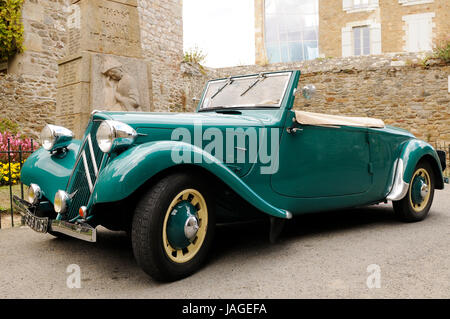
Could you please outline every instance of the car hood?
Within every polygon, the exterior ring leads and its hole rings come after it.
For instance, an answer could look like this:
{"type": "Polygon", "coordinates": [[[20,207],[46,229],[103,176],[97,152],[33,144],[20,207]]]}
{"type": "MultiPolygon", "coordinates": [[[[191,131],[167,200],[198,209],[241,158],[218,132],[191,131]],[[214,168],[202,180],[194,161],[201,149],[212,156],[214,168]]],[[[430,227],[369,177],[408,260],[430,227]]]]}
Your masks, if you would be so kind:
{"type": "Polygon", "coordinates": [[[188,127],[196,124],[205,127],[256,127],[263,127],[264,124],[262,119],[244,115],[233,115],[214,113],[210,112],[206,113],[170,113],[154,112],[150,113],[144,112],[99,112],[94,115],[94,118],[116,120],[127,124],[135,128],[163,128],[168,129],[180,127],[188,127]]]}
{"type": "MultiPolygon", "coordinates": [[[[190,143],[199,143],[196,139],[197,134],[210,128],[218,129],[223,132],[225,138],[229,128],[233,129],[237,128],[243,130],[234,133],[245,136],[246,129],[258,129],[263,128],[270,124],[270,116],[262,114],[258,116],[252,116],[240,114],[232,115],[213,112],[197,113],[145,113],[141,112],[137,113],[123,112],[101,112],[94,115],[94,119],[114,120],[128,124],[136,130],[138,134],[135,145],[156,141],[180,140],[180,135],[172,136],[176,129],[185,129],[189,132],[185,138],[190,139],[190,143]]],[[[225,148],[220,153],[226,156],[228,161],[230,157],[234,158],[228,166],[231,169],[239,176],[244,176],[251,168],[256,161],[255,154],[248,154],[253,157],[242,163],[237,161],[238,152],[227,153],[226,145],[229,144],[225,142],[221,145],[225,148]]],[[[202,139],[203,133],[199,134],[203,148],[211,141],[202,139]]],[[[245,143],[242,147],[246,149],[248,148],[249,139],[244,139],[245,143]]],[[[226,160],[223,158],[218,158],[222,161],[226,160]]]]}

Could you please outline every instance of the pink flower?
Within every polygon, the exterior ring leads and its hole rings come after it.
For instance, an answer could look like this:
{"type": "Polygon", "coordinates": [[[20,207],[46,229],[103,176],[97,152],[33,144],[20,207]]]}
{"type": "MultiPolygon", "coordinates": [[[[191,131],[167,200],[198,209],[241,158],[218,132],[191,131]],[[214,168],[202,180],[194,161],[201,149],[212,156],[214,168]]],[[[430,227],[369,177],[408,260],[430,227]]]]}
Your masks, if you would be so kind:
{"type": "MultiPolygon", "coordinates": [[[[22,156],[22,160],[25,160],[31,153],[31,148],[32,150],[31,144],[32,142],[30,138],[21,138],[20,134],[14,135],[8,132],[0,133],[0,162],[7,163],[8,161],[8,139],[10,144],[10,154],[11,162],[18,162],[20,159],[20,154],[14,152],[19,152],[20,148],[23,151],[22,156]]],[[[40,145],[33,140],[33,150],[37,150],[40,145]]]]}

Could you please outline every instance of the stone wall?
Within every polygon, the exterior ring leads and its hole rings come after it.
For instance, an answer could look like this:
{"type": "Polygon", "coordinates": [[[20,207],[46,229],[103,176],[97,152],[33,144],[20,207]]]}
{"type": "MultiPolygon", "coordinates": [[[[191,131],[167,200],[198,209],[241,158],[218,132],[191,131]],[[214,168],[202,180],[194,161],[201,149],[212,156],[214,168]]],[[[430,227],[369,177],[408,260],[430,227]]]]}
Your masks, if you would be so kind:
{"type": "Polygon", "coordinates": [[[261,65],[268,64],[268,58],[266,53],[265,44],[265,0],[254,0],[255,16],[255,63],[261,65]]]}
{"type": "MultiPolygon", "coordinates": [[[[308,101],[299,96],[295,103],[295,108],[315,112],[353,116],[365,116],[381,118],[388,124],[409,130],[419,138],[432,142],[445,142],[450,143],[450,94],[448,90],[448,77],[450,73],[450,65],[444,65],[437,61],[430,61],[429,66],[423,67],[421,57],[410,54],[392,54],[381,56],[370,56],[346,58],[322,59],[286,64],[273,64],[265,66],[256,65],[212,70],[208,70],[207,74],[201,76],[192,71],[186,71],[185,76],[190,81],[185,81],[187,101],[200,96],[205,82],[209,79],[241,74],[250,74],[262,72],[284,70],[302,70],[299,87],[308,84],[314,84],[318,91],[314,98],[308,101]]],[[[190,102],[188,109],[193,110],[196,104],[190,102]]]]}
{"type": "Polygon", "coordinates": [[[37,138],[44,125],[54,118],[56,103],[55,104],[56,94],[56,83],[43,78],[23,75],[9,74],[7,75],[0,75],[0,117],[9,119],[19,124],[21,133],[25,134],[32,137],[37,138]]]}
{"type": "Polygon", "coordinates": [[[64,56],[64,49],[67,38],[65,33],[66,19],[66,13],[70,0],[24,0],[22,13],[24,28],[24,44],[26,51],[9,61],[7,72],[0,73],[0,117],[5,117],[18,123],[23,132],[35,137],[45,124],[54,120],[55,116],[57,75],[58,66],[57,61],[64,56]]]}
{"type": "Polygon", "coordinates": [[[138,10],[140,18],[141,36],[141,40],[143,52],[143,56],[151,62],[152,68],[152,81],[153,101],[154,111],[163,111],[180,110],[185,103],[183,96],[183,87],[180,87],[180,63],[183,58],[183,33],[182,10],[182,0],[138,0],[138,10]]]}

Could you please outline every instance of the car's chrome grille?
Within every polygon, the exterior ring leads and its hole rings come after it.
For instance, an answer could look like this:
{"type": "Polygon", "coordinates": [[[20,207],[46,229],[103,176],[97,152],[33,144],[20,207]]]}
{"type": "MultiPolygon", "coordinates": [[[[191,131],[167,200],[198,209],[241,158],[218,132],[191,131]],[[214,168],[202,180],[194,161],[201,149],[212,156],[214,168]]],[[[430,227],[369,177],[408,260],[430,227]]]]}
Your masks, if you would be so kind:
{"type": "Polygon", "coordinates": [[[67,192],[71,195],[72,199],[66,214],[67,219],[72,219],[78,216],[79,208],[88,204],[91,195],[100,169],[104,154],[98,146],[95,136],[100,123],[101,122],[95,121],[88,125],[88,131],[87,131],[77,158],[77,161],[68,184],[67,192]]]}

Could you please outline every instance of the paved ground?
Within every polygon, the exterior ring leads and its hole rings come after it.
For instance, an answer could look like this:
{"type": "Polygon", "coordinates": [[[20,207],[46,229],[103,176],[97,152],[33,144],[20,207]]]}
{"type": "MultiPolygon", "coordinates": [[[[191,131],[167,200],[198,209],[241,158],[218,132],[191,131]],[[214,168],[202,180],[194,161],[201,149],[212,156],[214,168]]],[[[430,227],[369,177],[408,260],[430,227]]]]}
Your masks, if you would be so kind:
{"type": "Polygon", "coordinates": [[[55,239],[49,235],[40,235],[26,228],[5,229],[0,231],[0,298],[234,298],[423,298],[450,298],[450,186],[444,191],[437,192],[431,213],[425,221],[412,224],[396,222],[390,204],[361,209],[304,216],[293,221],[287,226],[280,242],[274,245],[268,244],[267,224],[262,222],[229,226],[219,228],[212,256],[206,267],[191,277],[171,284],[156,283],[142,272],[133,259],[130,244],[124,233],[116,233],[101,229],[96,245],[72,239],[64,240],[55,239]],[[66,285],[68,264],[77,264],[81,267],[82,288],[69,290],[66,285]],[[379,265],[381,272],[381,288],[369,289],[366,284],[368,275],[367,267],[372,264],[379,265]]]}

